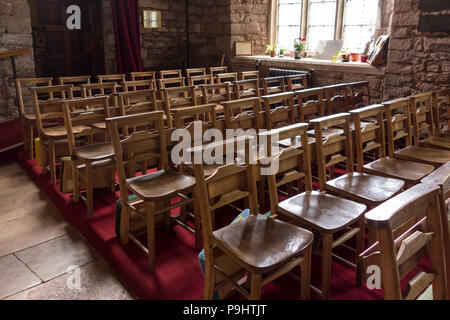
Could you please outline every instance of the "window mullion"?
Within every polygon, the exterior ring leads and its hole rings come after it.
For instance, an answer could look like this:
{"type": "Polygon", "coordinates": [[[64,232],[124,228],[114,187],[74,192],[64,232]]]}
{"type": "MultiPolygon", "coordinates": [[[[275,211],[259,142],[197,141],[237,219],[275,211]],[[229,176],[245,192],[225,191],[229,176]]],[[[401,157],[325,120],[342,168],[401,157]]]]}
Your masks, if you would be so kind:
{"type": "Polygon", "coordinates": [[[299,35],[303,38],[305,38],[307,37],[308,29],[308,14],[309,0],[303,0],[302,4],[301,21],[301,35],[299,35]]]}
{"type": "Polygon", "coordinates": [[[271,3],[271,29],[270,40],[270,44],[276,43],[277,42],[278,24],[278,0],[272,0],[271,3]]]}
{"type": "Polygon", "coordinates": [[[344,12],[345,0],[337,0],[336,15],[335,33],[334,38],[336,40],[342,40],[343,36],[343,28],[344,12]]]}

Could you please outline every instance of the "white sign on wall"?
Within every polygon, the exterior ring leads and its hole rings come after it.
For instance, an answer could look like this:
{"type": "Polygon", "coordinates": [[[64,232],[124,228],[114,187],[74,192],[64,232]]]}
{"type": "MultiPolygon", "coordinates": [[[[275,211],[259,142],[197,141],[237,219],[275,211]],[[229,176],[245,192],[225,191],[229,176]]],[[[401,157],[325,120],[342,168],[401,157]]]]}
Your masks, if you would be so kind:
{"type": "Polygon", "coordinates": [[[79,6],[75,5],[70,5],[65,12],[71,16],[68,16],[66,24],[68,29],[71,30],[80,30],[81,28],[81,10],[79,6]]]}

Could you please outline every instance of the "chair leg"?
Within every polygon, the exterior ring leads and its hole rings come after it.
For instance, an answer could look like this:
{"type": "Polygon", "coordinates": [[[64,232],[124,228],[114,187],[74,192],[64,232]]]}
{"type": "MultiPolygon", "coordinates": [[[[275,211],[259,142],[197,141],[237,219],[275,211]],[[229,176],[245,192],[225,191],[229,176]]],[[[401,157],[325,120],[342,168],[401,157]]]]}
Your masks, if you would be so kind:
{"type": "Polygon", "coordinates": [[[204,282],[203,299],[206,300],[211,300],[214,298],[215,278],[215,273],[213,265],[214,265],[214,258],[213,254],[210,250],[206,250],[205,248],[205,278],[204,282]]]}
{"type": "Polygon", "coordinates": [[[147,238],[148,252],[148,256],[149,268],[150,272],[153,272],[155,267],[155,214],[154,216],[155,208],[155,203],[153,202],[148,202],[144,205],[146,206],[147,226],[147,238]]]}
{"type": "Polygon", "coordinates": [[[128,236],[130,229],[130,214],[128,209],[127,211],[127,207],[126,204],[127,198],[124,199],[123,197],[121,198],[122,202],[121,216],[120,227],[120,239],[122,244],[124,245],[128,244],[129,240],[129,236],[128,236]]]}
{"type": "Polygon", "coordinates": [[[363,216],[358,222],[358,226],[360,229],[356,237],[356,283],[358,287],[362,287],[362,278],[364,270],[363,271],[361,263],[359,263],[359,255],[364,251],[365,243],[365,220],[363,216]]]}
{"type": "Polygon", "coordinates": [[[28,128],[29,132],[28,131],[30,141],[29,142],[28,150],[29,152],[29,158],[32,159],[34,158],[34,126],[33,124],[29,124],[28,128]]]}
{"type": "Polygon", "coordinates": [[[114,193],[116,191],[115,186],[115,169],[113,169],[111,170],[111,174],[110,189],[111,193],[114,193]]]}
{"type": "Polygon", "coordinates": [[[250,293],[249,300],[260,300],[261,298],[261,292],[262,276],[261,274],[251,273],[250,276],[250,293]]]}
{"type": "Polygon", "coordinates": [[[194,201],[193,202],[194,220],[195,232],[196,250],[200,250],[202,246],[201,229],[201,216],[198,203],[197,200],[196,191],[194,191],[193,196],[194,201]]]}
{"type": "Polygon", "coordinates": [[[311,268],[312,245],[312,244],[305,250],[304,255],[304,259],[300,266],[301,268],[301,299],[304,300],[309,300],[310,298],[310,290],[311,268]]]}
{"type": "Polygon", "coordinates": [[[266,180],[264,176],[263,179],[260,180],[258,184],[258,190],[259,196],[260,210],[266,209],[265,208],[265,188],[266,180]]]}
{"type": "Polygon", "coordinates": [[[55,186],[56,184],[56,152],[54,143],[51,139],[49,143],[50,153],[50,168],[51,182],[52,186],[55,186]]]}
{"type": "Polygon", "coordinates": [[[332,250],[333,234],[323,234],[322,237],[322,298],[326,300],[329,299],[330,288],[331,268],[332,254],[332,250]]]}
{"type": "Polygon", "coordinates": [[[87,163],[86,164],[85,172],[86,182],[86,202],[87,207],[88,219],[92,219],[93,217],[93,185],[91,169],[91,165],[87,163]]]}
{"type": "Polygon", "coordinates": [[[74,202],[78,202],[79,200],[80,190],[80,181],[78,172],[76,170],[77,163],[74,161],[71,162],[72,166],[72,178],[73,192],[72,201],[74,202]]]}

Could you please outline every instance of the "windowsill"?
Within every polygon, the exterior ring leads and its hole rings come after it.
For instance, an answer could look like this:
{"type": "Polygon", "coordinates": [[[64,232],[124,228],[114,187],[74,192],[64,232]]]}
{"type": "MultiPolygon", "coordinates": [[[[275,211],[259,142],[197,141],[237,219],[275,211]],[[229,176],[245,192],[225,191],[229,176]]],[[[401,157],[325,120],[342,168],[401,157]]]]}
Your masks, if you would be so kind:
{"type": "Polygon", "coordinates": [[[385,67],[376,67],[366,63],[356,62],[334,62],[327,60],[322,60],[310,58],[304,58],[296,60],[296,59],[286,56],[282,58],[278,57],[271,57],[267,55],[241,56],[233,58],[235,63],[251,63],[259,60],[263,61],[265,65],[279,67],[277,66],[288,67],[291,65],[301,65],[305,68],[320,70],[325,70],[338,72],[353,73],[381,76],[385,76],[385,67]]]}

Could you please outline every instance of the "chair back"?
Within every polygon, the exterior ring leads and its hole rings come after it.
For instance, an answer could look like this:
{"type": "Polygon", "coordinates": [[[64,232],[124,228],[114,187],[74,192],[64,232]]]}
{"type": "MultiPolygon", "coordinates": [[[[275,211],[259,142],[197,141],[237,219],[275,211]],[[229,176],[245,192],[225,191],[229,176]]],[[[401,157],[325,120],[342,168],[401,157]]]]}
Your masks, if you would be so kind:
{"type": "Polygon", "coordinates": [[[354,136],[355,152],[357,164],[357,171],[362,173],[364,164],[364,154],[371,152],[376,152],[378,158],[385,158],[385,141],[384,118],[384,106],[380,104],[378,105],[374,105],[361,108],[350,111],[354,126],[354,136]],[[376,122],[368,122],[363,126],[360,124],[367,119],[373,119],[375,116],[376,122]]]}
{"type": "Polygon", "coordinates": [[[299,122],[307,122],[312,119],[323,117],[325,116],[326,105],[326,101],[324,96],[324,92],[322,88],[316,89],[308,89],[297,91],[295,92],[294,103],[295,106],[298,110],[299,122]]]}
{"type": "Polygon", "coordinates": [[[413,131],[413,141],[414,145],[418,145],[422,137],[428,137],[434,134],[434,118],[432,104],[432,92],[410,96],[411,102],[411,116],[414,130],[413,131]]]}
{"type": "Polygon", "coordinates": [[[304,75],[292,75],[286,76],[287,84],[287,91],[293,91],[306,89],[308,88],[307,79],[307,75],[303,74],[304,75]]]}
{"type": "Polygon", "coordinates": [[[61,101],[67,99],[73,99],[73,85],[59,85],[57,86],[53,86],[35,87],[31,88],[32,94],[32,101],[34,113],[36,116],[36,121],[38,130],[41,131],[43,128],[43,122],[54,121],[58,122],[62,122],[64,118],[63,111],[61,105],[61,101]],[[39,99],[40,96],[44,96],[48,99],[39,99]]]}
{"type": "Polygon", "coordinates": [[[210,67],[209,70],[209,74],[210,74],[214,77],[218,74],[224,73],[228,73],[228,67],[224,66],[220,66],[218,67],[210,67]]]}
{"type": "Polygon", "coordinates": [[[440,300],[446,298],[445,269],[442,230],[439,207],[439,187],[426,184],[418,184],[366,213],[366,225],[377,233],[379,241],[360,255],[360,260],[365,271],[370,266],[379,266],[381,273],[381,280],[386,300],[413,300],[431,284],[433,285],[433,299],[440,300]],[[431,260],[431,273],[421,271],[410,280],[405,292],[402,292],[401,279],[410,273],[429,252],[431,260]],[[395,239],[394,231],[413,219],[421,220],[395,239]]]}
{"type": "Polygon", "coordinates": [[[267,95],[284,92],[286,91],[285,80],[284,76],[277,76],[279,77],[274,77],[264,78],[261,80],[263,88],[263,95],[267,95]]]}
{"type": "Polygon", "coordinates": [[[401,98],[381,103],[385,106],[386,128],[388,139],[388,143],[389,157],[394,157],[395,149],[395,144],[401,141],[404,137],[406,146],[412,146],[411,121],[411,117],[410,106],[411,102],[409,98],[401,98]]]}
{"type": "Polygon", "coordinates": [[[261,98],[263,100],[264,110],[266,129],[270,130],[275,129],[288,124],[293,124],[297,118],[297,113],[294,107],[294,92],[287,92],[265,96],[261,98]]]}
{"type": "Polygon", "coordinates": [[[233,85],[234,85],[235,100],[236,99],[240,99],[245,98],[256,97],[260,97],[259,79],[246,79],[248,80],[243,80],[235,81],[233,85]]]}
{"type": "Polygon", "coordinates": [[[321,191],[325,191],[325,188],[327,180],[327,168],[331,169],[337,164],[345,162],[346,166],[346,172],[349,173],[353,172],[353,155],[350,126],[350,113],[342,113],[311,120],[310,123],[314,126],[316,143],[316,156],[318,165],[319,181],[319,186],[321,191]],[[337,134],[330,135],[323,139],[323,131],[327,128],[336,127],[338,126],[343,128],[343,134],[337,134]]]}
{"type": "MultiPolygon", "coordinates": [[[[48,78],[16,78],[15,82],[18,99],[19,108],[21,115],[28,113],[33,112],[32,107],[32,94],[31,87],[46,86],[52,86],[52,78],[46,77],[48,78]],[[32,110],[26,110],[30,108],[32,110]]],[[[54,98],[52,96],[52,92],[50,92],[50,98],[54,98]]]]}
{"type": "Polygon", "coordinates": [[[84,84],[80,85],[82,92],[82,97],[85,98],[97,96],[109,96],[111,98],[110,105],[116,105],[115,100],[115,96],[117,92],[119,85],[118,85],[114,82],[106,82],[104,83],[84,84]]]}
{"type": "Polygon", "coordinates": [[[161,90],[167,88],[185,87],[185,78],[183,77],[178,77],[176,78],[163,78],[158,80],[159,89],[161,90]]]}
{"type": "Polygon", "coordinates": [[[164,102],[164,110],[166,114],[167,118],[167,124],[169,128],[173,127],[173,122],[171,115],[171,110],[175,108],[182,107],[193,106],[197,105],[197,98],[195,92],[195,86],[186,86],[188,87],[183,87],[167,88],[162,90],[162,94],[164,102]]]}
{"type": "Polygon", "coordinates": [[[155,90],[154,83],[151,79],[147,79],[147,80],[126,81],[122,83],[122,91],[124,92],[128,92],[132,91],[134,92],[144,90],[155,90]]]}
{"type": "Polygon", "coordinates": [[[154,71],[147,71],[145,72],[131,72],[130,75],[132,81],[143,80],[151,80],[153,83],[153,88],[156,89],[157,87],[156,76],[156,72],[154,71]]]}
{"type": "Polygon", "coordinates": [[[156,94],[156,90],[150,89],[148,90],[144,90],[127,92],[119,93],[118,98],[119,105],[121,109],[122,115],[128,115],[133,114],[144,113],[158,110],[157,109],[156,94]]]}
{"type": "Polygon", "coordinates": [[[168,155],[166,141],[166,135],[164,127],[164,114],[161,110],[152,112],[106,119],[107,125],[114,147],[116,166],[118,173],[121,193],[126,192],[125,183],[126,179],[135,177],[138,169],[145,174],[148,168],[169,169],[168,155]]]}
{"type": "Polygon", "coordinates": [[[369,83],[368,81],[359,81],[361,82],[357,82],[349,83],[350,96],[352,108],[354,109],[365,106],[369,106],[370,104],[369,83]]]}
{"type": "Polygon", "coordinates": [[[194,75],[196,76],[191,76],[187,78],[188,80],[188,84],[189,86],[196,85],[194,86],[205,84],[212,84],[214,83],[214,79],[213,76],[209,75],[194,75]]]}
{"type": "Polygon", "coordinates": [[[224,109],[225,121],[225,129],[243,129],[241,130],[255,129],[257,133],[258,131],[263,128],[263,119],[262,115],[260,111],[260,99],[256,97],[257,98],[250,98],[225,102],[222,103],[224,109]]]}
{"type": "Polygon", "coordinates": [[[104,122],[109,115],[108,106],[108,96],[101,96],[99,97],[91,97],[87,98],[66,100],[62,101],[62,106],[64,114],[64,118],[67,134],[69,149],[71,156],[77,156],[77,147],[89,145],[94,143],[93,138],[95,134],[101,134],[105,132],[97,128],[93,124],[104,122]],[[94,106],[95,106],[95,110],[89,110],[94,106]],[[84,110],[75,112],[71,110],[84,110]],[[74,133],[74,128],[79,129],[74,133]]]}
{"type": "Polygon", "coordinates": [[[231,88],[230,83],[226,82],[226,83],[213,84],[205,85],[200,85],[202,92],[202,102],[205,104],[214,103],[218,104],[225,101],[232,101],[231,88]]]}
{"type": "Polygon", "coordinates": [[[183,107],[177,108],[171,110],[173,117],[173,123],[175,128],[185,128],[190,122],[195,121],[201,121],[204,125],[204,127],[216,127],[216,104],[205,104],[207,105],[202,105],[183,107]]]}
{"type": "Polygon", "coordinates": [[[244,80],[255,79],[259,81],[260,77],[260,75],[259,71],[245,71],[240,73],[240,80],[244,80]]]}
{"type": "Polygon", "coordinates": [[[58,84],[61,85],[67,85],[72,84],[73,86],[73,92],[74,96],[81,97],[82,93],[82,90],[80,86],[82,84],[89,84],[91,83],[90,78],[91,80],[91,76],[72,76],[68,77],[61,77],[57,78],[58,84]]]}
{"type": "Polygon", "coordinates": [[[189,78],[195,76],[206,76],[206,68],[190,68],[185,70],[186,77],[189,78]]]}
{"type": "Polygon", "coordinates": [[[326,105],[326,111],[327,115],[332,115],[344,112],[347,112],[352,109],[350,96],[348,84],[339,84],[337,85],[328,86],[323,88],[325,93],[326,105]]]}
{"type": "Polygon", "coordinates": [[[162,70],[158,73],[160,74],[160,79],[177,78],[181,78],[182,76],[182,71],[181,69],[178,69],[174,70],[162,70]]]}
{"type": "MultiPolygon", "coordinates": [[[[114,82],[118,84],[120,84],[126,81],[126,75],[124,74],[111,74],[107,75],[99,75],[97,76],[98,80],[99,83],[103,83],[114,82]]],[[[134,80],[133,78],[132,80],[134,80]]]]}
{"type": "Polygon", "coordinates": [[[232,73],[222,73],[218,74],[215,76],[216,82],[217,84],[228,82],[233,82],[238,80],[238,73],[236,72],[232,73]]]}
{"type": "Polygon", "coordinates": [[[440,136],[445,128],[450,128],[449,123],[450,125],[450,88],[446,88],[448,89],[443,89],[433,92],[433,105],[435,120],[435,125],[436,135],[440,136]]]}

